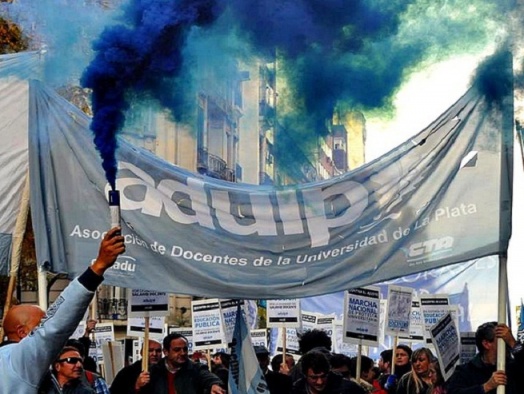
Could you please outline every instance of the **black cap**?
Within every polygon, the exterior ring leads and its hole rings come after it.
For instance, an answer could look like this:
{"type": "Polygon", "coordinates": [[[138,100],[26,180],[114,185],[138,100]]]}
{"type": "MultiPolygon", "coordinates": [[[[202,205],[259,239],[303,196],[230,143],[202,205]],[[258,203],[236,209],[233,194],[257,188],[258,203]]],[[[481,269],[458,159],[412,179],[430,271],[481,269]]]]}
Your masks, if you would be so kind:
{"type": "Polygon", "coordinates": [[[265,346],[257,345],[258,346],[254,346],[255,354],[258,355],[269,355],[269,351],[268,350],[265,346]]]}

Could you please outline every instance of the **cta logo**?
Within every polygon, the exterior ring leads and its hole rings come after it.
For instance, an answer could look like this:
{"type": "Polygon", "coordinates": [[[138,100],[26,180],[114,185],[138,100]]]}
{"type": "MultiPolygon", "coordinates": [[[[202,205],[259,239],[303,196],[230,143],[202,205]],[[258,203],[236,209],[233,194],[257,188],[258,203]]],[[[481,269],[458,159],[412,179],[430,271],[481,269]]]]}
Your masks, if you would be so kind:
{"type": "Polygon", "coordinates": [[[450,252],[453,248],[454,238],[450,236],[445,237],[432,239],[424,241],[411,244],[407,252],[408,261],[411,262],[411,261],[420,260],[436,256],[442,254],[450,252]]]}

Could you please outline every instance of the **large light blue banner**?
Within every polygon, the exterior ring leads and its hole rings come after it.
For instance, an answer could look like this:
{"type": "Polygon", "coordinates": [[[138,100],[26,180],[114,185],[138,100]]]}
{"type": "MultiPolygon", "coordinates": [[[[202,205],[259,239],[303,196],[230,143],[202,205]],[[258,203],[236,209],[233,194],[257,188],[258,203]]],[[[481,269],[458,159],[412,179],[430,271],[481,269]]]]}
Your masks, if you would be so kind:
{"type": "MultiPolygon", "coordinates": [[[[345,290],[506,251],[511,230],[511,181],[513,111],[511,95],[494,105],[473,87],[427,128],[384,156],[340,177],[316,183],[278,189],[225,182],[197,175],[170,164],[121,140],[117,155],[119,168],[117,186],[121,193],[123,226],[127,250],[107,276],[106,283],[127,287],[215,297],[249,299],[302,297],[345,290]]],[[[106,198],[108,187],[88,128],[90,119],[40,83],[33,82],[30,91],[30,156],[33,223],[35,227],[38,262],[55,272],[65,272],[72,276],[82,271],[95,258],[100,238],[111,222],[106,198]]]]}

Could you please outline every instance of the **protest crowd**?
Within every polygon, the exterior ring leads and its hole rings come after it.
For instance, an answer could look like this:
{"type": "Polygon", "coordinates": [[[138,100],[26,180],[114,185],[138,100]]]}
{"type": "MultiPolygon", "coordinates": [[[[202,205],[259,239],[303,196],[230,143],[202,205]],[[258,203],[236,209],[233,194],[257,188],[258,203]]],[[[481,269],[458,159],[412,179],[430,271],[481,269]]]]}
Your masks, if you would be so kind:
{"type": "MultiPolygon", "coordinates": [[[[524,352],[507,325],[490,322],[480,325],[475,333],[476,355],[467,362],[455,366],[453,373],[446,379],[439,359],[431,348],[423,346],[412,347],[401,343],[382,351],[377,362],[363,353],[353,357],[332,352],[332,339],[327,332],[319,329],[306,330],[298,334],[298,352],[295,356],[274,352],[273,357],[266,346],[249,343],[250,350],[223,349],[212,355],[196,350],[190,354],[190,342],[186,336],[175,332],[170,333],[160,341],[147,337],[147,346],[142,347],[142,358],[118,371],[109,385],[87,352],[91,345],[89,335],[96,326],[96,321],[88,320],[85,335],[78,339],[70,339],[71,335],[82,319],[96,288],[103,281],[103,274],[125,250],[123,238],[116,228],[110,230],[101,242],[98,257],[88,269],[68,286],[45,314],[36,306],[22,305],[11,307],[2,324],[6,337],[0,348],[0,393],[98,393],[125,394],[130,393],[193,394],[257,393],[290,394],[366,394],[467,394],[496,393],[498,386],[505,386],[506,394],[524,394],[524,352]],[[505,370],[497,370],[497,345],[500,340],[506,345],[505,370]],[[249,376],[258,381],[255,386],[242,389],[239,380],[247,378],[248,370],[256,371],[249,376]]],[[[245,321],[239,312],[236,319],[245,321]]]]}

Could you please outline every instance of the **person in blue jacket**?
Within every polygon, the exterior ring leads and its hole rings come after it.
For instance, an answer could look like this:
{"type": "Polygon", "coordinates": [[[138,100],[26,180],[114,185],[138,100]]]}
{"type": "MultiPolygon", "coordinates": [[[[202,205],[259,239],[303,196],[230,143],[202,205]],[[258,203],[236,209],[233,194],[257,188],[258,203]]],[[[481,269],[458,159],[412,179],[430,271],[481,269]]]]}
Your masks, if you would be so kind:
{"type": "Polygon", "coordinates": [[[124,237],[120,235],[120,228],[116,227],[107,232],[101,243],[97,259],[86,271],[68,285],[45,314],[39,307],[32,305],[20,305],[11,308],[6,315],[3,324],[7,339],[0,348],[0,393],[16,393],[23,394],[36,393],[42,379],[52,362],[57,356],[82,319],[97,288],[102,282],[104,272],[113,265],[119,254],[125,252],[124,237]]]}

